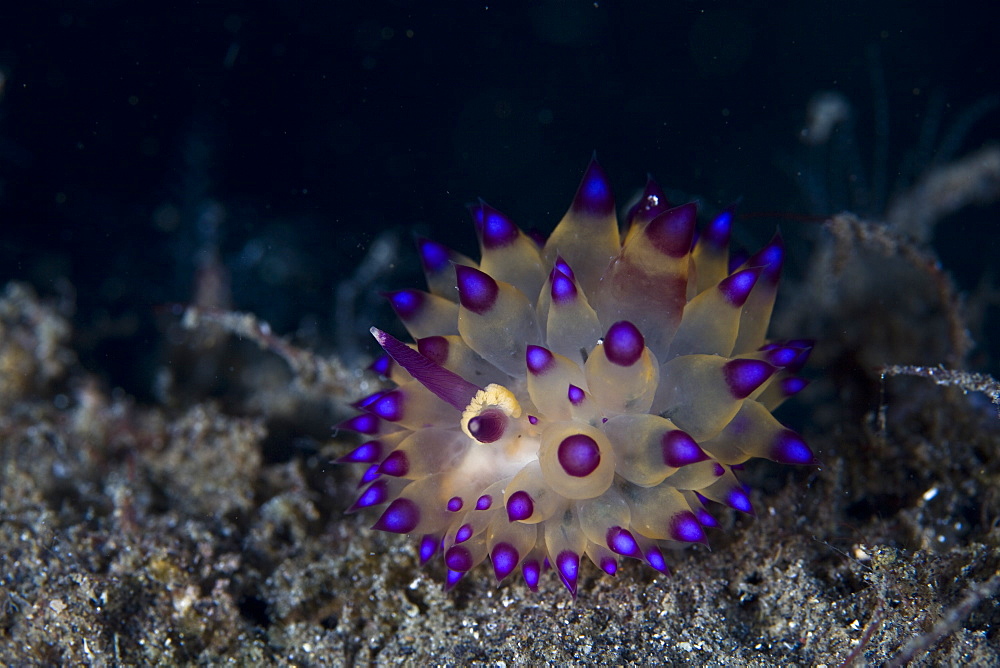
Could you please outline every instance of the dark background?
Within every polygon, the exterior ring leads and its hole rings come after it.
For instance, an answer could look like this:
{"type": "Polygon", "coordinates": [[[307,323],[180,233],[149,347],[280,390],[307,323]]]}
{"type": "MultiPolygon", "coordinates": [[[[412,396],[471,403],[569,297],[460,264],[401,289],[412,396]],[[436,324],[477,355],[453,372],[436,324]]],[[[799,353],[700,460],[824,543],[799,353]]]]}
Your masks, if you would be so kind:
{"type": "MultiPolygon", "coordinates": [[[[526,227],[549,232],[567,207],[591,152],[596,150],[623,204],[650,172],[679,198],[699,198],[709,213],[743,196],[740,243],[763,244],[779,223],[804,263],[816,216],[846,209],[877,217],[893,189],[911,182],[945,150],[955,158],[997,138],[995,25],[985,3],[936,3],[452,2],[446,10],[415,1],[206,3],[34,2],[0,12],[0,280],[29,280],[44,296],[75,294],[78,348],[86,368],[140,396],[148,395],[163,332],[157,314],[193,298],[198,269],[214,256],[230,280],[233,308],[250,311],[321,349],[363,341],[371,317],[388,318],[374,296],[355,305],[356,321],[335,304],[336,287],[354,272],[375,239],[388,229],[405,245],[395,267],[363,291],[415,284],[418,269],[407,241],[413,229],[475,254],[475,240],[463,205],[479,195],[526,227]],[[797,138],[813,94],[836,90],[853,105],[852,123],[840,129],[851,157],[820,163],[797,138]]],[[[938,229],[935,247],[964,290],[975,289],[997,255],[997,208],[966,211],[938,229]]]]}

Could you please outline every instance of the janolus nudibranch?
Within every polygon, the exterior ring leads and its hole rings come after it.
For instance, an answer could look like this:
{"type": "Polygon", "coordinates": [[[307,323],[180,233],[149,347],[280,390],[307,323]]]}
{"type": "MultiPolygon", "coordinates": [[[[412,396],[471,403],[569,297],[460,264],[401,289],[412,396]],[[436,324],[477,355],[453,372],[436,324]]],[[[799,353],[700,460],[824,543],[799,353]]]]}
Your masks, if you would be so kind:
{"type": "Polygon", "coordinates": [[[667,541],[706,543],[705,529],[720,525],[706,508],[713,502],[753,514],[749,496],[733,470],[754,456],[802,466],[816,461],[802,437],[778,423],[770,411],[806,384],[798,375],[812,347],[810,340],[770,341],[765,339],[785,252],[779,235],[735,268],[728,252],[732,213],[725,210],[696,235],[696,205],[672,206],[652,180],[620,229],[608,180],[595,160],[590,163],[568,212],[541,247],[500,212],[483,203],[470,207],[483,256],[478,263],[428,239],[417,241],[429,290],[400,290],[387,296],[415,343],[406,344],[377,329],[371,331],[387,354],[375,366],[397,386],[357,402],[361,414],[340,425],[370,438],[339,461],[368,464],[361,494],[350,510],[384,506],[374,529],[420,536],[420,559],[425,562],[442,552],[450,586],[488,557],[498,581],[519,568],[528,587],[535,589],[544,566],[551,565],[575,595],[582,556],[613,576],[620,556],[633,557],[664,573],[669,571],[660,547],[667,541]]]}

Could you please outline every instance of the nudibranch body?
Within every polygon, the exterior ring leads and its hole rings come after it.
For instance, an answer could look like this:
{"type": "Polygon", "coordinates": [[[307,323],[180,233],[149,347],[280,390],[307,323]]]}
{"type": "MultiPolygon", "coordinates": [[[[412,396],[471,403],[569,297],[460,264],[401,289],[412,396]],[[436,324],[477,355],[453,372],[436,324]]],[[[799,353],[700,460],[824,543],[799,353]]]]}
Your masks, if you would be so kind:
{"type": "Polygon", "coordinates": [[[725,210],[696,235],[696,205],[671,206],[652,179],[620,230],[609,183],[597,161],[591,162],[568,212],[543,244],[521,231],[506,216],[482,202],[470,207],[483,255],[478,263],[428,239],[417,240],[429,291],[403,290],[386,295],[415,343],[406,344],[377,329],[371,331],[387,353],[374,367],[397,385],[357,402],[361,414],[340,425],[370,438],[339,461],[368,464],[353,510],[384,506],[374,529],[420,536],[419,551],[422,563],[442,552],[449,586],[487,558],[499,582],[519,568],[528,587],[536,589],[542,569],[551,566],[575,596],[582,556],[613,576],[621,556],[640,559],[661,573],[669,571],[661,548],[668,542],[706,543],[705,529],[720,525],[706,508],[714,502],[753,514],[748,494],[734,472],[750,458],[761,457],[788,464],[814,464],[814,455],[802,439],[771,416],[773,408],[806,385],[798,375],[812,347],[808,340],[769,341],[765,339],[785,251],[778,235],[749,259],[730,258],[728,247],[733,211],[725,210]]]}

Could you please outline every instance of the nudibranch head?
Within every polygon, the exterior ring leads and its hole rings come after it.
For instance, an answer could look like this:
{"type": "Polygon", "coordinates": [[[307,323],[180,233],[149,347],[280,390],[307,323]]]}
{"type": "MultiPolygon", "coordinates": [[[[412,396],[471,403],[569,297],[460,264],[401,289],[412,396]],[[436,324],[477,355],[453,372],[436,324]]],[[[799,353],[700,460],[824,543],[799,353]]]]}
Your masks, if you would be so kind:
{"type": "Polygon", "coordinates": [[[713,502],[753,514],[749,496],[735,473],[749,458],[760,457],[787,464],[814,465],[814,454],[799,435],[781,425],[770,412],[806,384],[798,375],[813,345],[807,340],[769,341],[765,338],[785,252],[779,235],[746,261],[732,260],[728,248],[733,212],[725,209],[696,235],[696,205],[671,206],[652,179],[620,229],[609,182],[596,161],[591,161],[569,210],[543,245],[520,230],[508,217],[482,202],[470,207],[483,257],[478,263],[428,239],[417,240],[429,291],[403,290],[386,295],[415,343],[406,344],[377,329],[371,331],[387,354],[374,367],[397,385],[357,402],[362,413],[341,425],[369,438],[340,461],[368,465],[354,509],[383,507],[375,529],[418,535],[421,562],[443,553],[449,587],[487,558],[499,582],[519,568],[528,587],[535,590],[544,567],[553,567],[566,587],[575,594],[583,555],[608,574],[616,574],[619,557],[633,557],[664,573],[669,572],[661,549],[667,542],[706,543],[705,529],[720,525],[707,509],[713,502]]]}

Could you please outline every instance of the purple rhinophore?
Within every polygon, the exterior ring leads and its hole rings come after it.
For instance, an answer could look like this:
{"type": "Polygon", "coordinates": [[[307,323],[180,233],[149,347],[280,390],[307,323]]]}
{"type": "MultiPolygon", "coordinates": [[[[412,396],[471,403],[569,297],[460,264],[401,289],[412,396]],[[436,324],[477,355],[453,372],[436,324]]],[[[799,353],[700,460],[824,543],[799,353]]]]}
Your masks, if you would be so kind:
{"type": "Polygon", "coordinates": [[[455,270],[460,302],[463,307],[476,314],[483,315],[489,312],[493,307],[499,295],[499,284],[487,274],[475,268],[455,264],[455,270]]]}
{"type": "Polygon", "coordinates": [[[576,286],[571,278],[557,269],[553,269],[550,275],[551,284],[550,289],[550,295],[553,302],[558,305],[565,305],[571,303],[577,299],[578,293],[576,286]]]}
{"type": "Polygon", "coordinates": [[[521,490],[513,493],[507,500],[506,508],[509,522],[527,519],[534,513],[534,504],[530,495],[525,491],[521,490]]]}
{"type": "Polygon", "coordinates": [[[480,200],[479,204],[470,206],[470,213],[472,214],[476,230],[480,237],[483,248],[487,250],[508,246],[519,238],[519,231],[517,227],[507,216],[480,200]]]}
{"type": "Polygon", "coordinates": [[[371,440],[364,443],[345,455],[335,460],[339,463],[372,463],[380,460],[382,456],[383,446],[379,440],[371,440]]]}
{"type": "Polygon", "coordinates": [[[436,335],[422,338],[417,341],[417,351],[432,362],[443,366],[448,359],[450,346],[448,340],[443,336],[436,335]]]}
{"type": "Polygon", "coordinates": [[[728,248],[734,216],[735,208],[735,203],[723,209],[702,231],[702,237],[707,245],[718,251],[724,251],[728,248]]]}
{"type": "Polygon", "coordinates": [[[579,575],[579,555],[569,550],[564,550],[556,556],[556,569],[559,574],[561,580],[574,597],[576,595],[578,575],[579,575]]]}
{"type": "Polygon", "coordinates": [[[471,524],[467,523],[459,527],[458,531],[456,532],[455,541],[456,544],[463,543],[473,536],[473,528],[471,524]]]}
{"type": "Polygon", "coordinates": [[[802,438],[792,430],[782,430],[775,438],[770,450],[770,459],[783,464],[798,465],[812,465],[817,463],[814,454],[802,438]]]}
{"type": "Polygon", "coordinates": [[[776,371],[775,367],[761,360],[739,358],[727,362],[723,367],[723,375],[732,395],[736,399],[745,399],[767,381],[776,371]]]}
{"type": "Polygon", "coordinates": [[[563,439],[557,449],[558,462],[567,474],[574,477],[586,477],[595,471],[599,466],[601,459],[600,449],[596,441],[591,437],[585,434],[574,434],[563,439]]]}
{"type": "Polygon", "coordinates": [[[438,538],[431,534],[427,534],[422,537],[419,547],[419,554],[421,566],[422,565],[426,564],[434,555],[437,551],[440,542],[438,538]]]}
{"type": "Polygon", "coordinates": [[[664,434],[661,438],[661,450],[664,464],[671,467],[676,468],[706,460],[710,458],[691,436],[680,430],[674,430],[664,434]]]}
{"type": "Polygon", "coordinates": [[[584,390],[576,385],[570,384],[568,388],[567,397],[571,404],[575,406],[578,406],[582,404],[586,398],[586,394],[584,390]]]}
{"type": "Polygon", "coordinates": [[[420,519],[420,511],[416,503],[409,499],[399,498],[391,502],[373,527],[374,529],[403,534],[412,532],[419,523],[420,519]]]}
{"type": "Polygon", "coordinates": [[[348,510],[350,512],[380,504],[386,501],[388,494],[388,489],[384,480],[377,480],[367,487],[348,510]]]}
{"type": "Polygon", "coordinates": [[[596,153],[588,166],[571,205],[571,210],[575,213],[591,216],[605,216],[614,215],[615,205],[610,183],[596,159],[596,153]]]}
{"type": "Polygon", "coordinates": [[[396,422],[403,418],[405,412],[404,409],[405,397],[402,390],[394,390],[383,393],[376,400],[361,408],[385,420],[392,422],[396,422]]]}
{"type": "Polygon", "coordinates": [[[500,439],[506,431],[509,421],[508,416],[498,408],[487,408],[478,415],[470,419],[468,423],[468,430],[474,438],[481,443],[492,443],[500,439]]]}
{"type": "Polygon", "coordinates": [[[537,560],[528,560],[523,563],[521,568],[522,572],[522,576],[526,584],[531,591],[537,592],[539,580],[540,579],[541,567],[537,560]]]}
{"type": "Polygon", "coordinates": [[[386,352],[428,390],[460,411],[464,410],[481,388],[467,381],[460,376],[448,370],[379,329],[372,327],[370,331],[386,352]]]}
{"type": "Polygon", "coordinates": [[[472,555],[468,548],[460,545],[456,545],[448,549],[445,555],[445,562],[449,569],[460,572],[465,572],[471,569],[474,565],[472,555]]]}
{"type": "Polygon", "coordinates": [[[654,218],[645,228],[645,235],[655,249],[671,258],[681,258],[688,254],[690,250],[697,216],[697,211],[695,203],[688,203],[663,212],[654,218]]]}
{"type": "Polygon", "coordinates": [[[515,547],[505,542],[500,542],[495,545],[491,554],[491,558],[496,578],[498,582],[507,577],[517,566],[520,559],[520,555],[515,547]]]}
{"type": "Polygon", "coordinates": [[[535,345],[528,345],[526,348],[526,365],[529,372],[536,376],[540,375],[554,368],[555,366],[555,359],[553,353],[543,347],[535,345]]]}
{"type": "Polygon", "coordinates": [[[462,499],[458,496],[454,496],[448,500],[446,507],[449,512],[457,512],[461,510],[464,504],[462,499]]]}
{"type": "Polygon", "coordinates": [[[604,342],[603,348],[606,358],[615,365],[626,367],[633,366],[640,358],[645,348],[644,338],[638,328],[629,321],[619,321],[610,326],[603,340],[604,342]]]}
{"type": "Polygon", "coordinates": [[[437,273],[445,269],[451,261],[451,251],[445,246],[435,241],[426,238],[418,237],[416,241],[422,266],[425,272],[431,274],[437,273]]]}
{"type": "Polygon", "coordinates": [[[606,543],[609,549],[618,554],[631,557],[640,558],[642,555],[639,545],[631,533],[627,530],[619,526],[614,526],[608,529],[606,537],[606,543]]]}
{"type": "Polygon", "coordinates": [[[418,290],[410,289],[406,289],[382,294],[389,300],[392,307],[401,320],[405,322],[412,320],[420,311],[424,305],[425,301],[425,293],[418,290]]]}
{"type": "Polygon", "coordinates": [[[383,460],[378,469],[378,473],[395,477],[401,477],[406,475],[409,471],[410,467],[407,455],[403,450],[397,450],[392,452],[383,460]]]}
{"type": "Polygon", "coordinates": [[[724,279],[719,283],[718,287],[727,301],[733,306],[738,308],[744,305],[759,277],[761,272],[761,268],[751,268],[736,272],[724,279]]]}
{"type": "Polygon", "coordinates": [[[707,539],[702,527],[698,521],[694,513],[689,511],[682,511],[674,515],[671,519],[669,528],[670,536],[675,540],[685,542],[694,542],[707,543],[707,539]]]}
{"type": "Polygon", "coordinates": [[[477,510],[488,510],[492,505],[492,495],[484,494],[478,498],[475,508],[477,510]]]}

